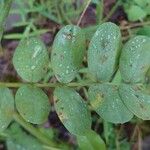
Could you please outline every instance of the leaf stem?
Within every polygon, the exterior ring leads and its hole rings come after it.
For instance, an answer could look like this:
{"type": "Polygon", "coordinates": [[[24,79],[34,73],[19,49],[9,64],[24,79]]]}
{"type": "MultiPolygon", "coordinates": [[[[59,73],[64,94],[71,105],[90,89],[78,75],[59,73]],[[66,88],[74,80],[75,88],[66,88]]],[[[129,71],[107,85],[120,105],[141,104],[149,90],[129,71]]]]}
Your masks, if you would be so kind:
{"type": "Polygon", "coordinates": [[[42,88],[51,87],[49,88],[54,88],[60,86],[76,87],[81,87],[88,86],[92,84],[95,84],[95,82],[91,82],[87,81],[89,82],[72,82],[67,84],[57,83],[25,83],[11,82],[12,83],[6,82],[0,82],[0,86],[3,86],[11,88],[17,88],[23,85],[32,85],[42,88]]]}
{"type": "MultiPolygon", "coordinates": [[[[30,133],[43,143],[49,146],[53,147],[57,147],[58,144],[54,142],[49,139],[37,129],[27,122],[25,121],[24,120],[19,114],[15,112],[13,115],[14,120],[18,123],[23,127],[30,133]]],[[[59,148],[58,150],[60,150],[59,148]]]]}
{"type": "Polygon", "coordinates": [[[103,84],[103,83],[111,85],[112,84],[118,85],[117,84],[117,83],[106,82],[102,82],[88,81],[83,81],[79,82],[73,82],[65,84],[60,83],[56,82],[58,83],[27,83],[11,82],[12,83],[6,82],[0,82],[0,86],[4,86],[10,88],[18,88],[24,85],[31,85],[41,88],[49,88],[64,87],[85,87],[98,84],[103,84]]]}
{"type": "Polygon", "coordinates": [[[102,21],[103,22],[107,22],[109,19],[113,14],[121,3],[121,2],[122,1],[118,0],[114,6],[112,8],[108,14],[102,21]]]}
{"type": "MultiPolygon", "coordinates": [[[[5,20],[9,13],[10,7],[11,9],[12,0],[5,0],[4,3],[5,4],[1,4],[0,9],[2,11],[0,17],[0,43],[1,41],[4,29],[5,20]]],[[[1,43],[0,45],[0,55],[3,54],[3,49],[2,51],[1,43]]]]}
{"type": "Polygon", "coordinates": [[[77,26],[79,26],[84,15],[87,9],[91,2],[91,0],[88,0],[88,1],[80,17],[77,23],[77,26]]]}

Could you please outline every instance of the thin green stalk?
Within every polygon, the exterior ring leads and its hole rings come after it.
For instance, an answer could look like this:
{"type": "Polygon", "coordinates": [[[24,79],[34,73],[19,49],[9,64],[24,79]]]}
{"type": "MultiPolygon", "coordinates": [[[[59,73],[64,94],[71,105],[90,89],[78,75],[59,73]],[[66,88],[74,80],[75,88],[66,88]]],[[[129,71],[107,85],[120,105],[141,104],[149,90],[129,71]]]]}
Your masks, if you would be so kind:
{"type": "Polygon", "coordinates": [[[60,8],[61,15],[64,20],[67,24],[72,24],[71,20],[70,20],[66,14],[65,15],[64,9],[62,4],[61,3],[59,8],[60,8]]]}
{"type": "Polygon", "coordinates": [[[85,13],[91,2],[91,0],[88,0],[88,1],[80,17],[77,23],[77,26],[80,26],[81,21],[85,13]]]}
{"type": "Polygon", "coordinates": [[[80,87],[89,86],[92,84],[95,84],[95,82],[91,82],[87,81],[89,82],[79,82],[81,83],[77,82],[72,82],[67,84],[55,83],[21,83],[15,82],[17,83],[13,82],[15,83],[10,82],[12,83],[6,82],[0,82],[0,86],[3,86],[11,88],[17,88],[23,85],[33,85],[37,87],[44,88],[51,87],[49,88],[54,88],[60,86],[76,87],[80,87]]]}
{"type": "MultiPolygon", "coordinates": [[[[3,5],[1,4],[0,8],[1,12],[0,19],[0,41],[1,41],[4,29],[4,27],[5,21],[9,13],[10,7],[11,9],[12,0],[5,0],[3,5]]],[[[0,55],[3,54],[3,49],[2,51],[1,43],[0,45],[0,55]]]]}
{"type": "Polygon", "coordinates": [[[108,20],[113,14],[121,3],[121,0],[118,0],[114,6],[112,8],[108,14],[102,21],[103,22],[107,22],[108,20]]]}
{"type": "Polygon", "coordinates": [[[96,9],[97,15],[96,14],[97,17],[97,24],[101,23],[101,22],[103,18],[104,6],[104,2],[105,1],[101,0],[99,6],[98,4],[96,9]]]}
{"type": "MultiPolygon", "coordinates": [[[[28,132],[34,136],[43,143],[51,147],[52,147],[52,149],[58,146],[58,144],[52,141],[43,134],[37,129],[27,122],[25,121],[24,120],[19,114],[15,112],[13,116],[14,120],[27,130],[28,132]]],[[[60,150],[59,148],[58,150],[60,150]]]]}
{"type": "MultiPolygon", "coordinates": [[[[20,33],[16,33],[12,34],[8,34],[4,35],[4,39],[20,39],[25,38],[25,35],[20,33]]],[[[28,33],[27,37],[28,35],[28,37],[37,36],[45,33],[50,31],[52,30],[46,29],[40,29],[42,30],[38,30],[35,32],[28,33]]]]}
{"type": "MultiPolygon", "coordinates": [[[[103,82],[97,82],[91,81],[87,80],[89,81],[74,82],[68,83],[69,84],[55,83],[26,83],[12,82],[8,83],[10,82],[0,82],[0,86],[4,86],[10,88],[18,88],[23,85],[31,85],[41,88],[49,88],[64,87],[88,87],[92,85],[101,84],[103,84],[103,82]]],[[[105,82],[105,84],[109,84],[110,85],[114,84],[117,85],[117,83],[105,82]]]]}

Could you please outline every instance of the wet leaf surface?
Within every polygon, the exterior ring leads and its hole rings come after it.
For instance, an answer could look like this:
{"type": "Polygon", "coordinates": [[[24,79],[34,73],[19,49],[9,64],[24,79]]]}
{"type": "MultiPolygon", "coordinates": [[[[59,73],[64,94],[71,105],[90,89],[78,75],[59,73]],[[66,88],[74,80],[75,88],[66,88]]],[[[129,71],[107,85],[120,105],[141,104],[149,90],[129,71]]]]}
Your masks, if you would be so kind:
{"type": "Polygon", "coordinates": [[[93,131],[88,131],[90,132],[87,132],[85,136],[77,136],[77,140],[79,145],[79,149],[82,150],[87,150],[85,149],[92,150],[106,150],[106,147],[104,142],[100,136],[93,131]]]}
{"type": "Polygon", "coordinates": [[[122,99],[124,103],[130,111],[136,115],[138,117],[144,120],[150,120],[150,93],[147,88],[143,85],[139,84],[131,85],[125,84],[121,84],[120,89],[119,87],[119,92],[122,99]]]}
{"type": "Polygon", "coordinates": [[[56,77],[59,81],[63,83],[67,83],[73,80],[77,74],[77,72],[81,64],[82,63],[86,45],[85,40],[85,36],[83,32],[79,27],[71,25],[66,25],[68,26],[63,27],[57,34],[54,41],[52,49],[51,59],[52,67],[56,77]]]}
{"type": "Polygon", "coordinates": [[[133,115],[124,104],[121,99],[119,95],[118,88],[118,86],[114,85],[102,84],[98,84],[100,85],[91,86],[89,89],[88,94],[89,92],[89,97],[90,103],[93,109],[105,120],[109,122],[116,123],[124,123],[129,121],[133,116],[133,115]]]}
{"type": "Polygon", "coordinates": [[[91,40],[88,51],[88,65],[90,73],[98,80],[101,81],[109,81],[114,73],[118,64],[118,57],[120,52],[121,40],[121,35],[119,27],[112,23],[108,22],[109,23],[104,23],[98,27],[98,28],[91,40]]]}
{"type": "Polygon", "coordinates": [[[145,77],[148,70],[150,66],[150,54],[149,50],[150,46],[150,38],[145,36],[137,36],[133,38],[126,43],[122,51],[120,61],[120,70],[122,78],[125,82],[130,83],[141,83],[145,82],[145,77]]]}
{"type": "Polygon", "coordinates": [[[44,123],[47,119],[50,109],[50,107],[49,100],[47,96],[42,90],[42,89],[36,87],[25,85],[23,85],[23,86],[19,88],[17,92],[15,97],[16,107],[18,111],[25,120],[31,123],[36,124],[40,124],[44,123]]]}
{"type": "Polygon", "coordinates": [[[90,112],[86,104],[79,94],[74,90],[69,88],[56,88],[54,92],[55,104],[55,108],[58,115],[58,116],[63,124],[72,134],[79,135],[84,135],[89,129],[90,131],[91,125],[91,117],[90,112]]]}
{"type": "Polygon", "coordinates": [[[15,51],[13,58],[13,63],[15,68],[17,72],[23,80],[31,82],[37,82],[41,80],[43,78],[47,71],[48,67],[49,59],[48,52],[44,44],[40,39],[36,38],[26,38],[28,39],[23,39],[19,44],[15,51]]]}
{"type": "Polygon", "coordinates": [[[13,119],[13,115],[12,117],[14,110],[14,98],[11,92],[8,88],[4,87],[0,87],[0,132],[1,132],[6,129],[12,120],[13,119]]]}

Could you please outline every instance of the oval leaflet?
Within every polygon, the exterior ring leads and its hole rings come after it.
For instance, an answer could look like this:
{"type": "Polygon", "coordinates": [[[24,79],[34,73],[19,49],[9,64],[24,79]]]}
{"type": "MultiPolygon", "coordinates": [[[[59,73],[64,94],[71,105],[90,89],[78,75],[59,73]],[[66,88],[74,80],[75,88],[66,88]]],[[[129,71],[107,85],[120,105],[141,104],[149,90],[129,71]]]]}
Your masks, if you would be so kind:
{"type": "Polygon", "coordinates": [[[120,60],[120,70],[122,78],[125,81],[123,82],[132,83],[144,83],[146,78],[146,75],[150,67],[150,50],[149,52],[150,44],[150,38],[145,36],[137,36],[133,38],[126,43],[122,51],[121,57],[120,60]]]}
{"type": "Polygon", "coordinates": [[[41,80],[45,75],[47,71],[49,62],[49,58],[47,50],[43,42],[38,38],[32,37],[34,38],[27,38],[22,40],[19,44],[15,51],[13,58],[13,64],[17,72],[22,79],[29,82],[37,82],[41,80]]]}
{"type": "Polygon", "coordinates": [[[49,99],[48,98],[46,94],[39,88],[32,86],[24,85],[20,87],[17,92],[15,98],[16,107],[21,116],[27,121],[34,124],[40,124],[44,123],[47,119],[50,109],[49,99]]]}
{"type": "Polygon", "coordinates": [[[148,89],[146,89],[146,87],[144,85],[140,84],[133,84],[135,85],[129,84],[131,85],[127,84],[121,84],[119,90],[120,95],[124,103],[131,112],[138,117],[144,120],[150,120],[150,93],[148,89]]]}
{"type": "Polygon", "coordinates": [[[54,92],[55,103],[55,108],[58,115],[58,116],[62,122],[65,127],[73,134],[78,135],[84,135],[89,129],[90,131],[91,125],[91,117],[90,112],[86,104],[79,94],[74,90],[69,88],[56,88],[54,92]]]}
{"type": "Polygon", "coordinates": [[[90,87],[88,93],[89,93],[89,97],[90,103],[93,109],[105,120],[109,122],[116,123],[124,123],[130,120],[133,116],[133,115],[124,104],[121,99],[119,95],[118,88],[118,86],[117,85],[99,84],[100,85],[95,85],[90,87]]]}
{"type": "Polygon", "coordinates": [[[55,75],[59,82],[66,83],[70,82],[74,79],[77,74],[79,68],[81,64],[82,63],[86,45],[85,41],[85,37],[84,33],[79,27],[72,25],[68,25],[64,27],[63,27],[57,34],[54,41],[52,49],[51,60],[53,70],[55,75]]]}
{"type": "Polygon", "coordinates": [[[96,80],[101,81],[109,81],[116,70],[118,63],[118,58],[120,53],[121,41],[121,35],[120,30],[118,26],[112,23],[108,22],[109,23],[104,23],[98,27],[98,28],[91,40],[88,51],[88,63],[89,71],[93,76],[96,80]]]}
{"type": "Polygon", "coordinates": [[[14,106],[14,98],[11,92],[8,88],[4,87],[0,87],[0,132],[1,132],[6,129],[8,125],[9,125],[13,118],[14,106]]]}

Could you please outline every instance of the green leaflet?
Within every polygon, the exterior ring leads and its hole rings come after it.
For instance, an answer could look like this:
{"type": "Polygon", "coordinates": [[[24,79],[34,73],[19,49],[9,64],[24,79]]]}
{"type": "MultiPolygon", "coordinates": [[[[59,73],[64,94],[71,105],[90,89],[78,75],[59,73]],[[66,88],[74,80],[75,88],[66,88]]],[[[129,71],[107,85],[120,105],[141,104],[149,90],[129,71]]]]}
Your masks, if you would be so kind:
{"type": "Polygon", "coordinates": [[[147,4],[150,3],[150,1],[148,0],[134,0],[134,2],[138,5],[142,7],[146,7],[147,4]]]}
{"type": "Polygon", "coordinates": [[[16,107],[18,111],[25,120],[31,123],[36,124],[41,124],[45,122],[48,116],[50,109],[50,107],[49,100],[46,94],[39,88],[33,86],[23,85],[18,90],[15,97],[16,107]]]}
{"type": "Polygon", "coordinates": [[[150,37],[150,26],[145,26],[141,28],[137,31],[138,36],[139,35],[143,35],[148,36],[150,37]]]}
{"type": "Polygon", "coordinates": [[[79,150],[106,150],[106,147],[104,142],[100,136],[93,131],[91,131],[93,130],[89,131],[84,135],[86,136],[77,136],[77,140],[79,145],[79,150]]]}
{"type": "Polygon", "coordinates": [[[15,51],[13,58],[13,63],[15,68],[17,72],[23,80],[30,82],[37,82],[41,80],[45,75],[47,71],[49,60],[49,58],[47,50],[43,42],[39,39],[34,37],[35,38],[27,38],[22,40],[19,44],[16,50],[15,51]]]}
{"type": "Polygon", "coordinates": [[[122,78],[125,82],[130,83],[139,83],[137,82],[144,83],[145,81],[145,77],[147,72],[150,67],[150,50],[149,52],[150,46],[150,38],[145,36],[137,36],[133,38],[126,43],[122,51],[121,57],[120,60],[120,70],[122,78]]]}
{"type": "Polygon", "coordinates": [[[89,97],[90,103],[93,109],[105,120],[109,122],[116,123],[124,123],[130,120],[133,116],[133,115],[127,108],[122,101],[119,95],[118,91],[118,87],[117,85],[99,84],[100,85],[95,85],[90,87],[88,93],[89,93],[89,97]]]}
{"type": "Polygon", "coordinates": [[[92,38],[89,46],[88,53],[88,65],[90,73],[98,80],[101,81],[109,81],[116,70],[116,68],[118,64],[118,57],[120,53],[121,39],[121,35],[120,30],[118,26],[112,23],[108,22],[109,23],[104,23],[101,25],[99,27],[92,38]]]}
{"type": "Polygon", "coordinates": [[[4,87],[0,87],[0,132],[1,132],[6,129],[8,125],[9,125],[13,118],[12,116],[14,111],[14,98],[11,92],[8,88],[4,87]]]}
{"type": "Polygon", "coordinates": [[[87,131],[91,129],[91,117],[90,112],[86,104],[79,94],[74,90],[69,88],[56,88],[54,92],[55,104],[55,108],[58,115],[63,124],[70,132],[71,133],[77,135],[84,135],[87,131]]]}
{"type": "Polygon", "coordinates": [[[122,99],[124,103],[130,111],[136,115],[138,117],[144,120],[150,120],[150,92],[144,85],[138,84],[131,85],[127,84],[121,84],[120,89],[119,87],[119,92],[122,99]]]}
{"type": "Polygon", "coordinates": [[[14,124],[16,123],[12,124],[10,128],[7,131],[7,135],[8,133],[9,137],[6,142],[7,148],[9,150],[44,150],[44,148],[43,148],[41,143],[40,143],[33,137],[29,135],[23,131],[21,129],[18,124],[14,124]]]}
{"type": "Polygon", "coordinates": [[[73,80],[75,77],[80,66],[82,62],[85,50],[86,45],[85,40],[85,36],[83,32],[79,27],[72,25],[68,25],[64,27],[57,33],[57,34],[54,41],[52,49],[51,60],[53,70],[56,77],[59,81],[59,82],[66,83],[67,83],[73,80]]]}
{"type": "Polygon", "coordinates": [[[128,19],[131,21],[135,21],[140,20],[146,17],[147,14],[145,10],[139,6],[135,5],[131,5],[127,10],[126,8],[126,12],[128,16],[128,19]]]}

